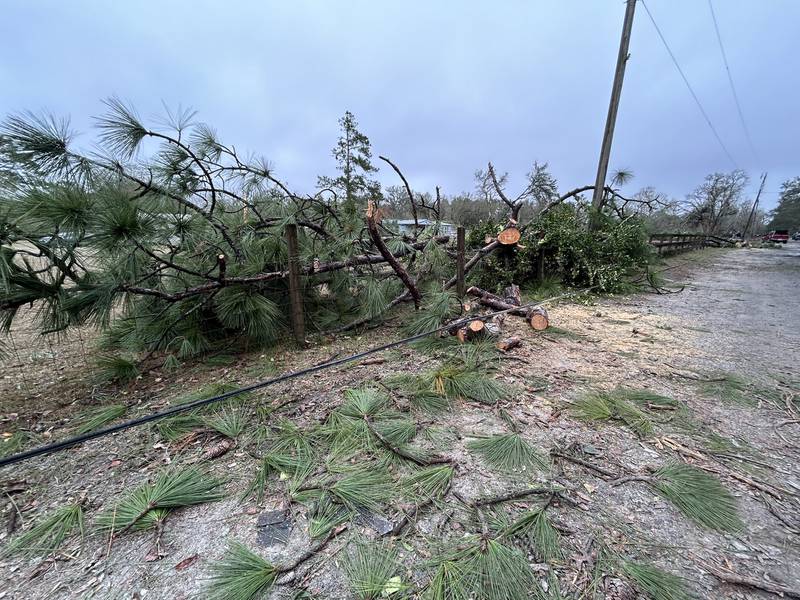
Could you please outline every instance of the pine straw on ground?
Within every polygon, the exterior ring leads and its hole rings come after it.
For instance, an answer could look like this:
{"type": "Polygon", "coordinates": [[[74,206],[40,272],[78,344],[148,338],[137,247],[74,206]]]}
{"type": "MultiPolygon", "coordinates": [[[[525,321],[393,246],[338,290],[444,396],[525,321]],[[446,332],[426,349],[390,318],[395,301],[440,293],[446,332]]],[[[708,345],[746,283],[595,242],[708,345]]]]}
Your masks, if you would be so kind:
{"type": "MultiPolygon", "coordinates": [[[[141,428],[0,474],[0,480],[25,480],[28,490],[12,494],[26,532],[40,517],[68,503],[80,489],[88,493],[85,540],[74,534],[49,563],[14,557],[1,559],[2,587],[14,598],[44,598],[56,591],[112,597],[111,589],[146,590],[156,599],[211,594],[217,597],[249,597],[226,595],[223,583],[239,568],[252,590],[301,588],[320,597],[404,597],[417,592],[437,599],[436,589],[473,591],[493,598],[485,572],[500,573],[507,593],[538,590],[547,598],[573,598],[586,591],[598,598],[628,598],[634,589],[653,597],[684,598],[684,585],[702,597],[725,597],[728,592],[701,565],[726,559],[746,573],[763,559],[772,578],[796,586],[797,549],[789,544],[793,496],[782,492],[777,499],[732,476],[698,442],[707,431],[726,440],[742,435],[777,471],[765,474],[735,473],[792,491],[799,464],[775,459],[780,438],[764,433],[756,436],[730,428],[733,419],[767,423],[785,418],[773,408],[724,405],[703,394],[695,382],[674,374],[687,365],[713,365],[713,357],[693,343],[693,333],[667,328],[669,313],[650,313],[634,301],[627,306],[607,301],[594,306],[562,305],[550,312],[555,325],[583,336],[533,337],[511,321],[506,327],[526,337],[523,348],[500,360],[495,380],[516,390],[496,407],[454,398],[448,410],[419,410],[406,396],[385,391],[383,412],[344,391],[378,384],[395,374],[422,375],[434,372],[443,361],[428,353],[405,349],[387,354],[384,365],[355,366],[276,388],[248,399],[244,431],[234,422],[233,432],[242,440],[234,451],[202,466],[209,476],[225,480],[226,499],[175,511],[166,518],[162,540],[155,540],[153,528],[112,538],[94,534],[97,515],[110,510],[131,490],[156,480],[168,461],[170,469],[196,463],[231,413],[204,416],[180,438],[166,440],[156,428],[141,428]],[[656,488],[635,483],[617,486],[590,465],[618,474],[649,476],[675,459],[714,469],[723,485],[733,492],[746,532],[735,537],[696,526],[656,488]],[[652,419],[653,430],[633,431],[622,422],[585,423],[573,417],[568,407],[585,393],[612,391],[622,385],[679,400],[690,412],[694,429],[673,418],[673,408],[640,409],[652,419]],[[307,460],[316,450],[300,432],[327,423],[340,405],[346,420],[401,426],[385,430],[389,447],[367,426],[357,429],[379,462],[372,466],[307,460]],[[260,547],[256,541],[258,513],[288,507],[295,523],[285,546],[260,547]],[[420,468],[390,449],[407,442],[452,462],[420,468]],[[381,527],[361,512],[377,508],[399,531],[376,543],[381,527]],[[287,572],[277,570],[332,537],[316,557],[287,572]],[[512,501],[475,509],[476,501],[510,492],[520,493],[512,501]],[[252,430],[259,419],[274,426],[269,440],[260,440],[252,430]],[[260,467],[264,474],[263,489],[241,501],[260,467]],[[473,444],[476,440],[501,440],[488,456],[473,444]],[[550,467],[543,459],[553,447],[576,460],[556,458],[550,467]],[[660,439],[678,439],[696,455],[681,453],[660,439]],[[162,544],[165,558],[153,561],[153,545],[162,544]],[[416,425],[410,440],[402,428],[410,418],[416,425]],[[275,415],[269,408],[290,401],[275,415]],[[501,407],[520,431],[513,431],[501,407]],[[194,426],[205,431],[191,438],[194,426]],[[532,487],[551,492],[530,494],[532,487]]],[[[125,390],[129,416],[157,409],[170,389],[175,400],[210,381],[247,383],[265,364],[312,364],[368,346],[388,335],[385,330],[337,341],[299,355],[289,351],[239,358],[234,364],[161,379],[151,375],[125,390]]],[[[19,413],[23,421],[48,428],[55,439],[74,429],[69,416],[86,413],[83,405],[54,416],[19,413]]],[[[338,453],[350,460],[346,445],[338,453]]]]}

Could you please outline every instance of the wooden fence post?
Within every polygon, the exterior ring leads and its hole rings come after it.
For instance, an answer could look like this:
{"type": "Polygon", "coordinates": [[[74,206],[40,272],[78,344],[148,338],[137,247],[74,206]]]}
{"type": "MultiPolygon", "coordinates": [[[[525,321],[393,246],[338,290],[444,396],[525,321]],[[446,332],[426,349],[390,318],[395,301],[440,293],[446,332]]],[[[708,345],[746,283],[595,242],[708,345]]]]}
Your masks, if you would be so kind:
{"type": "Polygon", "coordinates": [[[465,281],[465,229],[462,225],[457,228],[457,293],[460,298],[464,298],[466,290],[465,281]]]}
{"type": "Polygon", "coordinates": [[[291,316],[292,326],[295,338],[301,346],[305,346],[305,337],[303,307],[298,246],[297,233],[297,228],[295,224],[287,224],[285,230],[285,236],[288,250],[289,288],[289,293],[291,309],[291,316]]]}

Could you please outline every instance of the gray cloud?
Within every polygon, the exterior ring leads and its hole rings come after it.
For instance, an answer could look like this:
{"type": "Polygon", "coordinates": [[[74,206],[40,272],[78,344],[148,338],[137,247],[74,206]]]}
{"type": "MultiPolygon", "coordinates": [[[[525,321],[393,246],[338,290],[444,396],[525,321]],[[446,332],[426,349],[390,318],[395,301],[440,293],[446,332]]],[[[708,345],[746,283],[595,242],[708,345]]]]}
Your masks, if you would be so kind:
{"type": "MultiPolygon", "coordinates": [[[[88,133],[79,140],[91,144],[90,116],[102,112],[101,99],[114,93],[134,104],[144,117],[161,112],[161,103],[190,105],[228,141],[271,159],[279,175],[301,189],[313,185],[317,175],[333,170],[330,151],[337,135],[337,119],[346,109],[354,112],[377,152],[392,156],[419,190],[441,184],[447,193],[472,188],[471,173],[491,159],[518,183],[533,160],[549,161],[563,188],[592,182],[610,90],[624,6],[623,1],[511,2],[248,2],[144,1],[138,3],[72,2],[12,0],[4,3],[0,35],[0,114],[30,108],[72,115],[75,127],[88,133]]],[[[715,7],[735,81],[760,160],[749,150],[733,103],[705,0],[651,0],[648,4],[736,162],[756,179],[762,169],[771,172],[767,191],[776,192],[782,179],[800,174],[797,70],[800,62],[795,40],[800,4],[791,0],[750,1],[716,0],[715,7]]],[[[640,5],[637,14],[611,165],[635,171],[632,188],[649,185],[681,198],[709,172],[733,167],[713,138],[640,5]]],[[[396,182],[385,168],[381,176],[386,183],[396,182]]],[[[773,205],[778,195],[767,194],[767,206],[773,205]]]]}

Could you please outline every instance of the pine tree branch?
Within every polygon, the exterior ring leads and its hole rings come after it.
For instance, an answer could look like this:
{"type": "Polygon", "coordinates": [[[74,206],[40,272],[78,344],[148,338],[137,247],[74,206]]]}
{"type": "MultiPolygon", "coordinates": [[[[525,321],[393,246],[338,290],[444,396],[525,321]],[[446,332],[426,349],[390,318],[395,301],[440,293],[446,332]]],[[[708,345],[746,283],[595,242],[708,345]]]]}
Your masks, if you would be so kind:
{"type": "MultiPolygon", "coordinates": [[[[275,280],[288,278],[289,270],[261,273],[253,276],[229,277],[222,282],[217,279],[213,279],[207,283],[178,292],[172,293],[157,289],[125,284],[118,287],[119,291],[131,293],[158,297],[168,301],[174,302],[198,295],[207,293],[224,286],[231,285],[246,285],[257,284],[275,280]]],[[[312,265],[301,268],[301,275],[311,275],[335,271],[357,266],[388,262],[384,255],[365,254],[350,257],[346,259],[324,263],[316,267],[312,265]]],[[[429,242],[416,242],[408,248],[404,248],[393,254],[389,251],[389,255],[396,259],[404,256],[414,251],[423,249],[429,242]]],[[[438,236],[432,239],[440,245],[449,242],[449,236],[438,236]]]]}
{"type": "Polygon", "coordinates": [[[412,297],[416,308],[419,309],[422,298],[418,288],[416,284],[405,269],[391,252],[386,245],[377,229],[375,217],[375,207],[374,203],[371,199],[368,205],[366,218],[368,231],[373,242],[383,258],[389,264],[408,290],[412,297]]]}
{"type": "Polygon", "coordinates": [[[419,226],[417,208],[413,193],[405,177],[398,167],[389,159],[386,157],[379,155],[379,159],[383,160],[391,166],[401,179],[404,185],[409,198],[410,204],[415,226],[414,235],[415,240],[419,231],[419,226]]]}

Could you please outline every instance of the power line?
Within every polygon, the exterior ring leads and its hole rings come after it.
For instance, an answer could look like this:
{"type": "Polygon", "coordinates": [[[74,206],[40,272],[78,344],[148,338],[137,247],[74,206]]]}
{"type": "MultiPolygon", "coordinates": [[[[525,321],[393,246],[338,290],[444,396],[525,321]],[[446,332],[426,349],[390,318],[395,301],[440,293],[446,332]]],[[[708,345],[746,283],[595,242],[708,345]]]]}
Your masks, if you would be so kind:
{"type": "Polygon", "coordinates": [[[640,0],[657,33],[665,47],[672,60],[708,125],[723,151],[736,168],[738,168],[738,164],[722,140],[698,97],[694,91],[662,33],[644,0],[640,0]]]}
{"type": "Polygon", "coordinates": [[[749,146],[755,158],[760,162],[760,159],[754,145],[744,118],[743,112],[739,100],[734,83],[724,47],[721,37],[719,28],[712,2],[712,0],[708,0],[710,10],[716,34],[730,86],[737,110],[739,118],[749,146]]]}
{"type": "MultiPolygon", "coordinates": [[[[392,342],[349,356],[324,362],[314,366],[280,375],[276,377],[223,393],[215,396],[177,405],[168,409],[97,430],[6,457],[0,459],[0,468],[39,456],[61,451],[87,441],[151,422],[179,413],[210,405],[243,394],[267,387],[278,383],[337,366],[377,353],[415,341],[457,326],[464,325],[477,317],[467,317],[453,323],[449,323],[438,328],[392,342]]],[[[485,319],[523,309],[549,304],[569,297],[586,293],[595,286],[564,294],[538,302],[534,302],[485,314],[479,318],[485,319]]]]}

